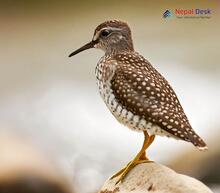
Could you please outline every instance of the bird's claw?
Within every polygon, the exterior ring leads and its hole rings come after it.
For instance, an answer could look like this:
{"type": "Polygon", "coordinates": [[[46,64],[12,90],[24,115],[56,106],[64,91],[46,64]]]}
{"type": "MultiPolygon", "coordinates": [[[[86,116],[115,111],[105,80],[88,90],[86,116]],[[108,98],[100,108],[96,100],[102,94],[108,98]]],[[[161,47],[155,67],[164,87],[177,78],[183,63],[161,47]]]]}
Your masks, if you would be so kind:
{"type": "Polygon", "coordinates": [[[116,177],[120,175],[119,179],[118,179],[115,184],[116,186],[119,182],[123,182],[123,181],[126,176],[130,171],[131,170],[137,165],[139,164],[146,163],[151,163],[154,161],[146,160],[139,160],[137,161],[129,162],[126,167],[122,168],[120,171],[113,175],[110,179],[111,180],[116,177]]]}

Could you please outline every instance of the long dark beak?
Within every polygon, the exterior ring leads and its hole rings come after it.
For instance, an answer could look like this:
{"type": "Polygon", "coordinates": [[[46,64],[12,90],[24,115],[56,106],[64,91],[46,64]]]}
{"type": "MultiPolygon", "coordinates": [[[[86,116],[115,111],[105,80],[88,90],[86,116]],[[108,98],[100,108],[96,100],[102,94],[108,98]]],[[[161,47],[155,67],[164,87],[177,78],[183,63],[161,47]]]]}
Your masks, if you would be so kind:
{"type": "Polygon", "coordinates": [[[94,48],[94,47],[97,43],[97,41],[92,41],[86,44],[80,48],[76,50],[69,55],[69,57],[71,57],[85,50],[92,48],[94,48]]]}

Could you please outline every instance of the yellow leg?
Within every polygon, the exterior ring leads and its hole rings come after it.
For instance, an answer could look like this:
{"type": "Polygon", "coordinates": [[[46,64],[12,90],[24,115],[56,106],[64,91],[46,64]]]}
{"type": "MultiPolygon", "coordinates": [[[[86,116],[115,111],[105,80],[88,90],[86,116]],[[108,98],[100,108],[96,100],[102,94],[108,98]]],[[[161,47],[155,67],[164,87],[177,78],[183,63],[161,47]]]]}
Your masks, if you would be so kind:
{"type": "Polygon", "coordinates": [[[122,182],[125,177],[133,167],[134,167],[138,164],[142,163],[151,162],[146,156],[145,153],[146,150],[152,143],[154,141],[155,135],[149,136],[149,134],[145,131],[144,130],[144,135],[145,137],[144,142],[142,148],[138,154],[136,156],[133,161],[129,162],[126,167],[123,168],[109,179],[112,179],[120,175],[121,175],[119,179],[116,183],[116,184],[120,182],[122,182]]]}

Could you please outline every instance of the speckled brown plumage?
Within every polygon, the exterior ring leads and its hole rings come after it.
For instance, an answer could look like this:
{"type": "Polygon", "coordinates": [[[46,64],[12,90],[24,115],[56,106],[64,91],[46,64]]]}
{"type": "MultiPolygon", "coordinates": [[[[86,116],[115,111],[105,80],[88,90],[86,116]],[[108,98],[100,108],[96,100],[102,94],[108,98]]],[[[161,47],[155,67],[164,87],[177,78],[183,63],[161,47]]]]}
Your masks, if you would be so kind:
{"type": "Polygon", "coordinates": [[[115,56],[114,60],[115,59],[118,63],[117,68],[114,75],[111,80],[113,93],[120,104],[129,111],[130,111],[135,115],[139,115],[140,118],[159,126],[160,128],[169,133],[168,136],[176,137],[184,140],[192,142],[195,146],[202,147],[206,146],[201,138],[195,133],[190,124],[176,95],[173,90],[169,84],[161,74],[155,70],[151,64],[145,59],[137,53],[133,53],[132,55],[128,53],[123,53],[115,56]]]}
{"type": "Polygon", "coordinates": [[[147,130],[149,133],[154,134],[164,135],[191,142],[200,149],[206,146],[203,140],[195,133],[190,124],[176,95],[171,87],[164,77],[145,59],[142,56],[135,52],[133,53],[125,52],[116,55],[107,57],[105,59],[101,60],[96,69],[97,78],[100,92],[103,98],[110,110],[117,119],[124,124],[135,130],[147,130]],[[130,112],[130,117],[127,116],[130,112]]]}

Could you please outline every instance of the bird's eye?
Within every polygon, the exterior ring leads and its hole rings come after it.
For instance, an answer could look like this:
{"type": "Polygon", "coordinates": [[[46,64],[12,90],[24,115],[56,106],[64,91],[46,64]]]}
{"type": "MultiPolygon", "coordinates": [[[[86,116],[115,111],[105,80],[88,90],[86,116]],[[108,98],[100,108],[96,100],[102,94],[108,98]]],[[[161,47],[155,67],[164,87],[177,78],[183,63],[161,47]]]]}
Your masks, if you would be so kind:
{"type": "Polygon", "coordinates": [[[101,32],[101,36],[106,37],[110,34],[110,31],[106,30],[104,30],[101,32]]]}

